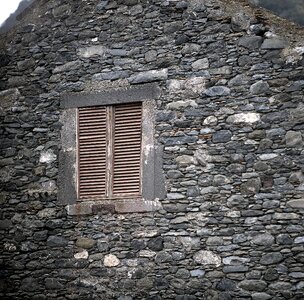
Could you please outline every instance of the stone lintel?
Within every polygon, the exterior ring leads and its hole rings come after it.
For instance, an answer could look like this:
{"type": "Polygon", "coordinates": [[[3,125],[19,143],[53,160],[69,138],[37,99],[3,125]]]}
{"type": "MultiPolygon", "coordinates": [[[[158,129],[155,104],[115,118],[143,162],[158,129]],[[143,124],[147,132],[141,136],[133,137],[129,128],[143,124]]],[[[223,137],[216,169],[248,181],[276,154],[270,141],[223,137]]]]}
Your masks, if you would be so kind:
{"type": "Polygon", "coordinates": [[[157,200],[153,201],[143,200],[106,200],[102,201],[93,201],[81,202],[74,204],[66,206],[67,214],[71,216],[81,216],[98,214],[111,213],[130,213],[151,212],[156,211],[162,208],[161,203],[157,200]]]}
{"type": "Polygon", "coordinates": [[[160,88],[155,84],[144,84],[144,85],[122,89],[113,90],[109,91],[105,91],[93,93],[94,92],[88,93],[73,93],[65,94],[62,99],[61,104],[61,108],[72,108],[93,106],[102,105],[109,105],[122,104],[134,102],[139,102],[151,99],[155,99],[159,98],[160,94],[160,88]]]}

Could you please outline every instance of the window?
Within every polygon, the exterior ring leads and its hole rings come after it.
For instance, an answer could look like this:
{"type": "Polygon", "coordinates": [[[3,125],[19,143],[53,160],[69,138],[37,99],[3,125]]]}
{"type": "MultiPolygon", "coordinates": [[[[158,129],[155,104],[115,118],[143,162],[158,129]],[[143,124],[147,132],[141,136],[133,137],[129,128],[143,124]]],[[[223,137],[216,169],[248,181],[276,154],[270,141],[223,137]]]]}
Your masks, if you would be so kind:
{"type": "Polygon", "coordinates": [[[78,108],[78,153],[77,157],[78,167],[78,198],[83,200],[94,198],[108,198],[112,199],[119,198],[141,198],[141,172],[142,108],[142,102],[121,105],[88,107],[78,108]]]}
{"type": "Polygon", "coordinates": [[[62,125],[61,136],[61,150],[59,154],[58,195],[58,202],[67,206],[68,215],[81,215],[98,213],[104,210],[119,213],[154,211],[161,207],[159,200],[163,198],[165,194],[164,180],[162,170],[162,148],[154,139],[154,117],[156,104],[155,100],[160,96],[160,90],[157,85],[149,84],[139,86],[93,93],[73,93],[64,95],[61,104],[62,110],[61,121],[62,125]]]}

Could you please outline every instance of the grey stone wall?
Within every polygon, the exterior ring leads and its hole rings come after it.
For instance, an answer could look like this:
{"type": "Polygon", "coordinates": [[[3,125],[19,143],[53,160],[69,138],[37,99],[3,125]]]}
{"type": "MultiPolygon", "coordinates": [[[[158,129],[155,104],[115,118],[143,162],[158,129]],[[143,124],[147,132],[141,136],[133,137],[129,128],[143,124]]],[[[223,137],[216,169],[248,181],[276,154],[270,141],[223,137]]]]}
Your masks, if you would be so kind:
{"type": "Polygon", "coordinates": [[[152,0],[82,1],[53,0],[37,2],[8,37],[3,37],[0,56],[1,150],[0,237],[0,299],[120,299],[215,299],[304,299],[304,255],[303,211],[304,169],[303,137],[304,123],[303,30],[251,8],[246,1],[204,1],[200,0],[178,1],[152,0]],[[60,104],[64,94],[96,92],[123,88],[154,81],[162,91],[157,101],[155,140],[163,146],[163,172],[166,179],[166,196],[161,202],[162,208],[156,212],[121,214],[102,213],[86,216],[70,216],[57,199],[58,156],[62,146],[60,136],[62,111],[60,104]]]}

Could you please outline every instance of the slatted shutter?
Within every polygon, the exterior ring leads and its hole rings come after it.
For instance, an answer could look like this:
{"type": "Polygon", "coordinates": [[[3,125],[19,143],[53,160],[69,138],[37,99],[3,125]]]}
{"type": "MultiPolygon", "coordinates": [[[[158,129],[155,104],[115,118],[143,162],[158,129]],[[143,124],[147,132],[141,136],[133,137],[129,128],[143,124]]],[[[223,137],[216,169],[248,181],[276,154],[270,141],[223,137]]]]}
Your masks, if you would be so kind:
{"type": "Polygon", "coordinates": [[[118,198],[139,197],[141,194],[141,171],[142,109],[141,103],[134,103],[125,105],[78,108],[78,189],[79,199],[85,199],[98,198],[102,199],[111,198],[118,198]]]}
{"type": "Polygon", "coordinates": [[[113,167],[113,195],[128,194],[139,196],[141,187],[140,188],[141,176],[140,172],[141,168],[141,134],[142,110],[141,103],[134,103],[136,104],[123,105],[114,107],[114,144],[113,167]]]}
{"type": "Polygon", "coordinates": [[[91,107],[89,108],[79,108],[78,113],[78,183],[79,197],[80,199],[105,196],[106,192],[106,147],[107,143],[106,130],[106,107],[91,107]]]}

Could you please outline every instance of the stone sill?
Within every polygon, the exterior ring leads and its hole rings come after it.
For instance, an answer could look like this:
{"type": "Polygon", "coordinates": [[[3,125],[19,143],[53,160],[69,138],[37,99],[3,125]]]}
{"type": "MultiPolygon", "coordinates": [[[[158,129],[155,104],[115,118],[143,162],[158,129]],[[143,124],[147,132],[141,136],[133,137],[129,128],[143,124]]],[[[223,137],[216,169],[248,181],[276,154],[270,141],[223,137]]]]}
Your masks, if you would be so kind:
{"type": "Polygon", "coordinates": [[[94,215],[108,213],[136,213],[151,212],[159,210],[162,208],[161,203],[157,200],[150,201],[148,200],[106,200],[102,201],[98,200],[99,201],[91,201],[81,202],[71,205],[66,205],[67,214],[71,216],[75,216],[94,215]]]}

